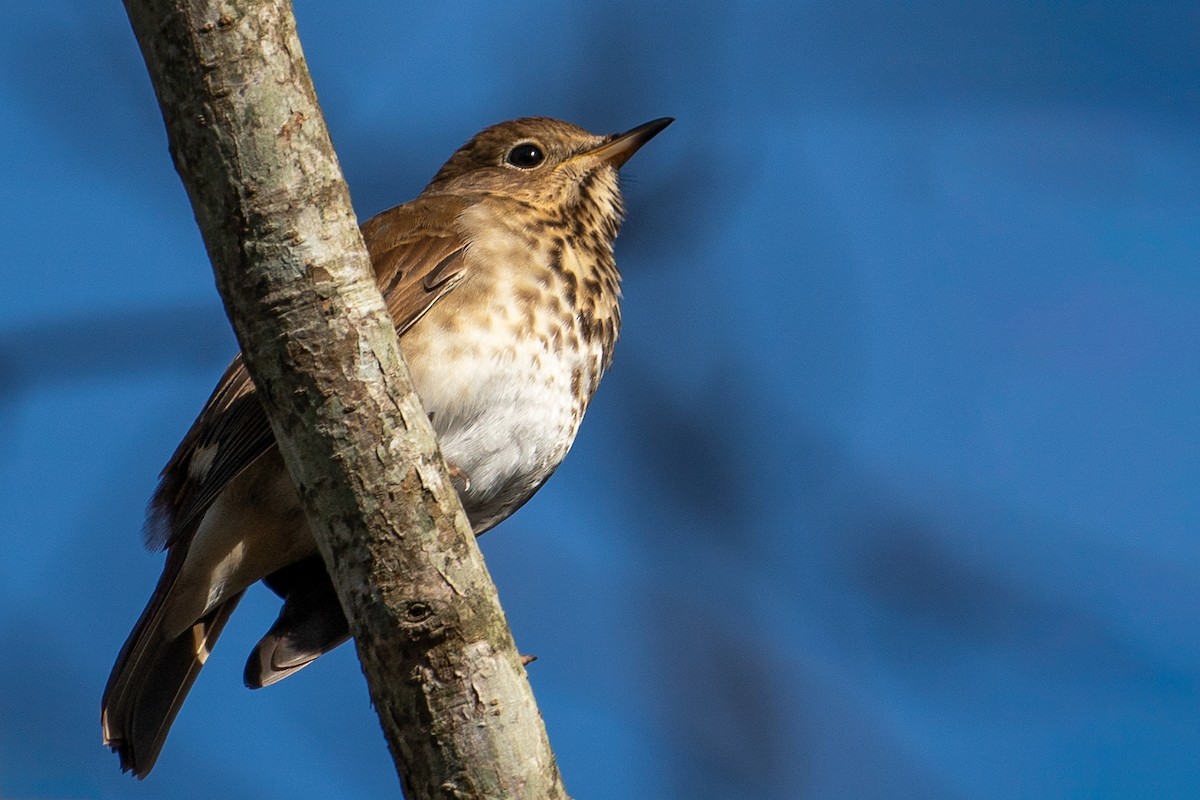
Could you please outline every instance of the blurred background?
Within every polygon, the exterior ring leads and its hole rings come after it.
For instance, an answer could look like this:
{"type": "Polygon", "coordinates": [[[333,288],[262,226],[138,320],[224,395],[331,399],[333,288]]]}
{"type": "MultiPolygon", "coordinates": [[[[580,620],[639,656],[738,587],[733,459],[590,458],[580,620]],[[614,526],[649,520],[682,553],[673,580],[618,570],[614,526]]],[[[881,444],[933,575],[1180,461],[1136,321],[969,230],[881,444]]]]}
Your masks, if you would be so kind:
{"type": "MultiPolygon", "coordinates": [[[[445,158],[483,125],[543,113],[609,133],[667,114],[679,120],[626,167],[629,219],[616,248],[626,280],[626,328],[615,360],[568,461],[538,497],[482,543],[522,651],[541,656],[529,671],[570,791],[582,798],[1186,798],[1200,794],[1200,616],[1197,603],[1200,455],[1200,8],[1194,3],[662,3],[430,5],[308,1],[297,8],[304,48],[361,218],[415,196],[445,158]]],[[[97,703],[115,655],[150,593],[162,559],[141,549],[142,512],[160,470],[235,350],[142,62],[120,4],[70,1],[12,6],[0,35],[0,260],[0,798],[338,798],[396,796],[397,781],[350,647],[277,686],[253,694],[240,686],[243,658],[277,613],[275,599],[259,586],[243,603],[178,720],[154,774],[139,785],[100,744],[97,703]]]]}

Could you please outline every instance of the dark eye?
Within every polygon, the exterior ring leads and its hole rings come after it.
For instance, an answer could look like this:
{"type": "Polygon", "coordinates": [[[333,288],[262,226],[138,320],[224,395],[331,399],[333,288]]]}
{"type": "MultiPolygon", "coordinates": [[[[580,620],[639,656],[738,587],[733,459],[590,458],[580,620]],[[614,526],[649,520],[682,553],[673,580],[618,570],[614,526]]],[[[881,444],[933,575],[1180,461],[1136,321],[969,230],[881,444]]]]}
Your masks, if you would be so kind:
{"type": "Polygon", "coordinates": [[[533,169],[542,163],[545,157],[541,148],[536,144],[529,142],[524,142],[513,147],[506,156],[507,163],[521,169],[533,169]]]}

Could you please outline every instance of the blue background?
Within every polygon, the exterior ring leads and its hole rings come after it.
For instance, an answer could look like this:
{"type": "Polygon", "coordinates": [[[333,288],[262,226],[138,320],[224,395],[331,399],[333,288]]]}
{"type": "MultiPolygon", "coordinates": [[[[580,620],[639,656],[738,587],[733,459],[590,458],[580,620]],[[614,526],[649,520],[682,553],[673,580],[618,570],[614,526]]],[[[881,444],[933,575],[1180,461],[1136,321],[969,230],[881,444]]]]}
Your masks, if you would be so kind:
{"type": "MultiPolygon", "coordinates": [[[[629,219],[617,249],[626,280],[626,326],[616,360],[566,465],[530,505],[482,542],[522,651],[540,655],[530,674],[571,792],[582,798],[1179,798],[1200,796],[1200,615],[1197,604],[1200,442],[1200,11],[1195,3],[647,3],[620,0],[568,8],[545,2],[424,7],[382,2],[300,4],[301,37],[361,217],[413,197],[453,149],[484,125],[523,114],[552,114],[607,133],[667,114],[680,119],[627,167],[629,219]]],[[[99,744],[98,700],[114,656],[150,592],[162,560],[140,549],[142,511],[160,469],[235,349],[135,43],[119,4],[72,1],[9,7],[0,34],[1,237],[0,242],[0,798],[322,798],[395,796],[396,779],[350,647],[274,688],[251,694],[240,686],[242,661],[277,609],[261,587],[242,606],[178,720],[154,775],[138,785],[99,744]]]]}

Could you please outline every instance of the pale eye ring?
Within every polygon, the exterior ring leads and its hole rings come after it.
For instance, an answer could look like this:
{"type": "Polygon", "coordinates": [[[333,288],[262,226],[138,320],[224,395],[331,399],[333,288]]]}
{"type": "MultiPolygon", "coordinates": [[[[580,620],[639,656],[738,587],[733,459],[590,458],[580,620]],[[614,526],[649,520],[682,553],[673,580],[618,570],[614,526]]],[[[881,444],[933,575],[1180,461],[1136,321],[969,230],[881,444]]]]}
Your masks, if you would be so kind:
{"type": "Polygon", "coordinates": [[[527,170],[536,168],[544,162],[545,156],[543,151],[539,145],[533,142],[521,142],[513,147],[508,153],[505,158],[506,163],[514,167],[527,170]]]}

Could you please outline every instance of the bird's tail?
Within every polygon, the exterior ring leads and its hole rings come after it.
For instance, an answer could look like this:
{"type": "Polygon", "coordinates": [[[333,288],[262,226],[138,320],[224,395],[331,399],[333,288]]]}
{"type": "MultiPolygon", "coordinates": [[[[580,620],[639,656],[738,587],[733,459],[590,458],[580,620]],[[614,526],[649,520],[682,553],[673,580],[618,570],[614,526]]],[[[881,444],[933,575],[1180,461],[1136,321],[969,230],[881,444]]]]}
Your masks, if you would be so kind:
{"type": "Polygon", "coordinates": [[[319,556],[312,556],[277,571],[264,579],[265,583],[285,600],[277,620],[251,653],[244,670],[244,680],[247,687],[255,689],[270,685],[294,673],[350,638],[349,626],[323,561],[319,556]]]}
{"type": "Polygon", "coordinates": [[[153,595],[119,654],[105,690],[101,706],[104,743],[119,754],[122,769],[143,779],[153,768],[172,723],[224,626],[242,596],[240,592],[226,600],[176,637],[170,639],[163,630],[164,613],[169,595],[183,562],[185,547],[169,551],[166,566],[153,595]]]}

